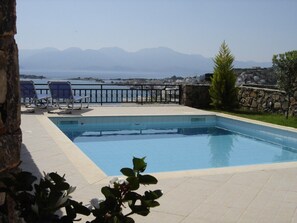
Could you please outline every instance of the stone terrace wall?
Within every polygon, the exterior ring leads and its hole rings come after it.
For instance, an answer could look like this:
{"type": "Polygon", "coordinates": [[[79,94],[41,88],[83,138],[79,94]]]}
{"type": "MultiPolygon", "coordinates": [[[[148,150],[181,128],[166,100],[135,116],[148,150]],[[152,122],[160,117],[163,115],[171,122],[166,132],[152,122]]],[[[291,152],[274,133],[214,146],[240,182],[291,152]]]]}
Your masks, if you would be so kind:
{"type": "Polygon", "coordinates": [[[181,104],[187,106],[197,108],[206,108],[210,107],[210,101],[211,103],[209,92],[209,85],[183,85],[182,87],[181,104]]]}
{"type": "MultiPolygon", "coordinates": [[[[239,89],[238,100],[240,108],[248,110],[269,112],[284,113],[288,107],[288,101],[285,96],[285,93],[282,91],[274,89],[269,89],[253,87],[240,87],[239,89]]],[[[209,89],[209,85],[184,85],[182,88],[181,104],[192,107],[199,108],[209,108],[210,101],[209,89]]],[[[297,90],[292,98],[290,99],[293,112],[297,107],[297,90]]]]}
{"type": "Polygon", "coordinates": [[[285,93],[282,91],[271,89],[265,89],[253,87],[240,87],[238,97],[240,107],[244,109],[256,111],[269,111],[273,112],[284,113],[288,107],[288,100],[286,100],[285,93]]]}

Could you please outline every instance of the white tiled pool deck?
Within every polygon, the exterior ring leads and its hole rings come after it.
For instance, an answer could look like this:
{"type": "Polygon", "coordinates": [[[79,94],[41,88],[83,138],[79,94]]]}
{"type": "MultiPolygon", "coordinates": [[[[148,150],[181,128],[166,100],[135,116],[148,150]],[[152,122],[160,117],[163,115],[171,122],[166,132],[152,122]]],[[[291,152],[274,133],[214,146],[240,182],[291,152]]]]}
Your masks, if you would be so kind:
{"type": "MultiPolygon", "coordinates": [[[[166,223],[235,222],[297,222],[297,162],[278,164],[223,168],[204,170],[187,171],[153,174],[159,181],[155,187],[146,187],[145,190],[158,188],[163,190],[164,194],[160,199],[160,207],[154,208],[147,217],[136,216],[132,217],[139,223],[166,223]]],[[[73,196],[76,200],[82,201],[85,205],[91,198],[102,197],[100,190],[102,186],[108,185],[110,179],[94,164],[49,120],[46,116],[70,116],[65,114],[47,114],[44,110],[40,110],[35,113],[22,114],[22,121],[23,143],[21,155],[23,169],[32,171],[39,176],[43,172],[57,172],[65,175],[67,181],[73,186],[78,186],[73,196]]],[[[93,107],[74,112],[71,116],[111,116],[146,115],[188,115],[211,114],[208,112],[178,105],[158,106],[143,106],[131,105],[129,106],[111,106],[93,107]]]]}

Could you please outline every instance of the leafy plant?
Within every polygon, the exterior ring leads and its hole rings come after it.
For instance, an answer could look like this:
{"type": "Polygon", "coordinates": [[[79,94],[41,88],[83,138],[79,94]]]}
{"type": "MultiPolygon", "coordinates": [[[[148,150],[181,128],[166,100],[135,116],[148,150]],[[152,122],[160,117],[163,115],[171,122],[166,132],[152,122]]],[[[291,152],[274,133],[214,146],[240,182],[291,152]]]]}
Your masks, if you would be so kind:
{"type": "Polygon", "coordinates": [[[40,179],[39,183],[32,184],[38,179],[29,172],[21,172],[17,174],[12,174],[2,179],[5,187],[0,189],[0,191],[8,193],[16,202],[16,209],[20,214],[20,216],[27,222],[33,223],[38,222],[49,222],[54,223],[58,222],[61,223],[72,222],[77,218],[77,214],[90,215],[90,210],[86,207],[72,199],[70,195],[75,189],[66,182],[65,178],[60,176],[56,173],[45,174],[43,178],[40,179]],[[66,211],[66,216],[60,217],[56,212],[64,207],[66,211]]]}
{"type": "Polygon", "coordinates": [[[211,104],[216,108],[225,109],[229,110],[234,108],[237,104],[237,100],[238,88],[235,86],[236,82],[236,76],[233,70],[233,65],[234,57],[231,53],[227,45],[224,40],[221,46],[218,55],[215,56],[214,62],[215,64],[213,76],[211,78],[211,85],[209,91],[211,99],[211,104]]]}
{"type": "Polygon", "coordinates": [[[273,67],[278,79],[278,84],[280,88],[286,92],[288,99],[288,107],[286,113],[286,118],[288,118],[289,111],[290,107],[291,97],[297,89],[297,51],[290,51],[283,54],[274,55],[272,60],[273,64],[273,67]]]}
{"type": "Polygon", "coordinates": [[[131,223],[135,221],[130,217],[132,214],[136,214],[144,216],[148,215],[150,212],[150,208],[155,207],[160,205],[156,200],[162,196],[162,190],[146,191],[143,196],[135,192],[142,185],[156,184],[158,182],[156,178],[150,175],[145,175],[141,174],[145,171],[147,165],[144,160],[144,158],[141,159],[137,158],[133,158],[133,169],[129,168],[122,168],[121,171],[127,178],[125,180],[120,178],[115,178],[110,181],[110,186],[103,187],[101,191],[104,196],[105,196],[105,200],[95,200],[95,205],[93,199],[93,205],[94,209],[92,212],[96,218],[90,222],[95,223],[103,222],[114,223],[131,223]],[[125,215],[122,211],[127,203],[131,211],[125,215]]]}
{"type": "MultiPolygon", "coordinates": [[[[88,215],[92,213],[95,219],[89,222],[96,223],[131,223],[135,221],[130,217],[134,213],[144,216],[150,214],[150,209],[160,205],[156,200],[162,196],[161,190],[145,191],[143,195],[137,193],[136,191],[142,185],[156,184],[158,182],[156,178],[150,175],[141,174],[145,171],[147,165],[143,158],[133,158],[133,169],[129,168],[124,168],[120,171],[127,177],[125,180],[117,177],[112,179],[109,186],[102,187],[101,191],[105,198],[104,200],[92,199],[89,209],[81,203],[72,199],[70,195],[75,189],[68,184],[63,175],[62,177],[56,173],[45,174],[36,184],[37,177],[33,176],[31,172],[23,172],[7,174],[0,177],[0,193],[3,192],[10,196],[15,201],[16,205],[15,209],[24,220],[29,223],[71,223],[77,220],[77,214],[88,215]],[[124,215],[123,210],[127,205],[131,211],[124,215]],[[65,215],[62,215],[61,209],[65,210],[65,215]]],[[[0,205],[1,214],[0,220],[4,222],[8,222],[7,213],[5,209],[5,205],[0,205]]]]}

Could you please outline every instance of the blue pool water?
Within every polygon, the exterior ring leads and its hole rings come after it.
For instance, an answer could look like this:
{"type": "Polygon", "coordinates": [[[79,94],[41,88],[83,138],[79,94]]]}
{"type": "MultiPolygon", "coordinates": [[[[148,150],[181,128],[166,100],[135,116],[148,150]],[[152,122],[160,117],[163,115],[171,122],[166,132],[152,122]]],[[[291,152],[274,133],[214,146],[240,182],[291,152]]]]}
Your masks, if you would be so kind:
{"type": "Polygon", "coordinates": [[[72,118],[50,118],[94,163],[95,163],[108,175],[119,175],[121,167],[131,167],[131,161],[133,157],[145,157],[148,164],[147,172],[157,172],[187,170],[246,165],[272,163],[297,161],[297,133],[267,127],[214,116],[160,116],[138,117],[106,117],[72,118]]]}

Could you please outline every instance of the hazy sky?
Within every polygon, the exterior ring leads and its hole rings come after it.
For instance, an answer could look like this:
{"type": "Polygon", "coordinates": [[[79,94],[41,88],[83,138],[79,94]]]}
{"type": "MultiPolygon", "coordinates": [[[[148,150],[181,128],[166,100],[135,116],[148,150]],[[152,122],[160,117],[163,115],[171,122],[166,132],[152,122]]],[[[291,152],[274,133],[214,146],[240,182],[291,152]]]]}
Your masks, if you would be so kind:
{"type": "Polygon", "coordinates": [[[286,52],[292,50],[297,50],[297,0],[17,0],[17,25],[18,33],[16,37],[19,49],[35,49],[49,47],[54,47],[62,50],[71,47],[79,47],[83,49],[99,49],[103,47],[119,47],[127,51],[132,52],[145,48],[160,47],[168,47],[179,52],[191,54],[200,54],[206,57],[212,57],[217,53],[221,43],[225,40],[237,60],[252,60],[260,62],[266,61],[270,62],[273,54],[286,52]]]}

